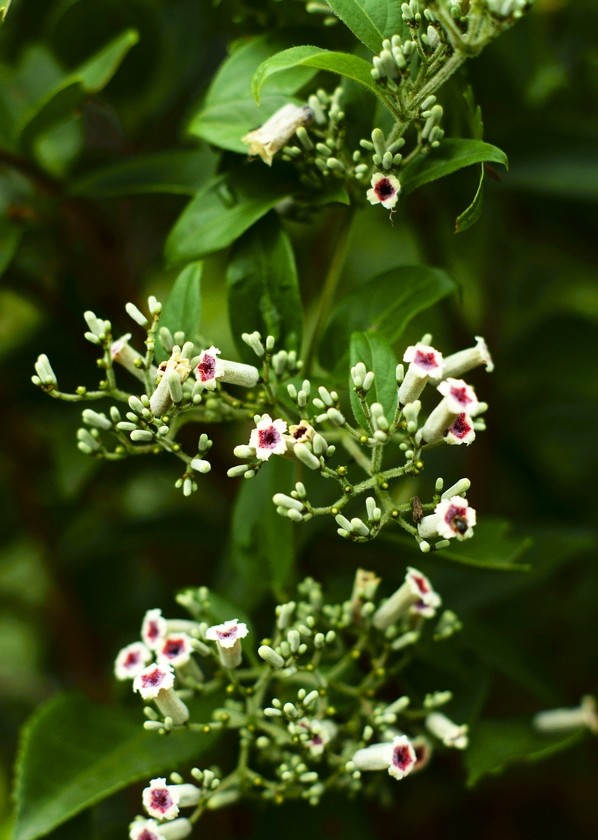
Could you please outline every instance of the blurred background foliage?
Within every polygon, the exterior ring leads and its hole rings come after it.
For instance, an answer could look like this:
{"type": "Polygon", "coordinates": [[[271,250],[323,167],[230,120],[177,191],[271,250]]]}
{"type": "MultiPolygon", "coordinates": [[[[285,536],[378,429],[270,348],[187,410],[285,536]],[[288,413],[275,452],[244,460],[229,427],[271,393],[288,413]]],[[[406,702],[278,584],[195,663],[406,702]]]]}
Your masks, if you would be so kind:
{"type": "MultiPolygon", "coordinates": [[[[247,436],[243,426],[222,429],[216,438],[215,467],[196,495],[186,500],[174,488],[174,465],[150,459],[106,464],[84,457],[74,446],[80,411],[48,399],[30,384],[34,359],[46,351],[66,390],[96,381],[94,349],[82,341],[84,309],[112,319],[116,334],[130,329],[122,306],[149,293],[165,296],[177,272],[165,266],[162,244],[189,196],[215,170],[216,156],[186,130],[233,38],[284,26],[302,28],[299,42],[351,46],[341,26],[324,28],[297,2],[208,2],[204,0],[15,0],[0,33],[0,403],[2,407],[0,579],[0,810],[9,808],[11,770],[20,726],[35,707],[61,689],[77,690],[96,700],[130,699],[111,679],[113,654],[136,635],[143,611],[156,605],[173,615],[173,594],[180,586],[206,584],[268,618],[272,603],[267,593],[253,591],[235,564],[229,529],[237,484],[225,477],[233,445],[247,436]],[[102,194],[77,193],[75,186],[113,164],[128,164],[102,194]],[[151,190],[135,187],[136,160],[166,152],[151,190]],[[34,107],[57,84],[62,84],[59,121],[34,107]],[[185,186],[180,191],[158,187],[166,163],[185,186]],[[117,45],[107,60],[76,73],[109,42],[117,45]]],[[[484,119],[485,139],[507,151],[511,171],[487,178],[483,215],[475,227],[455,236],[454,219],[472,197],[478,176],[476,169],[424,188],[402,201],[392,226],[385,213],[366,207],[356,217],[340,295],[396,264],[424,263],[444,268],[459,284],[459,295],[414,319],[398,349],[428,330],[446,353],[470,344],[474,333],[487,337],[497,369],[476,383],[491,406],[487,431],[456,465],[453,452],[439,454],[422,479],[429,491],[437,475],[472,478],[471,498],[481,520],[510,519],[514,548],[529,537],[530,574],[476,570],[436,557],[424,561],[400,542],[380,539],[366,548],[339,542],[333,526],[296,528],[298,574],[315,574],[334,596],[344,597],[357,564],[378,571],[389,589],[401,579],[406,562],[418,562],[466,624],[458,642],[463,699],[490,718],[526,716],[549,705],[575,705],[583,693],[598,691],[595,630],[598,571],[595,554],[598,389],[596,232],[598,223],[598,7],[594,0],[538,0],[534,11],[466,67],[484,119]]],[[[201,830],[235,839],[263,835],[284,821],[287,840],[306,836],[388,837],[389,820],[404,836],[510,838],[595,836],[596,749],[588,741],[537,765],[516,767],[468,792],[459,762],[444,756],[407,788],[394,789],[390,813],[362,802],[284,807],[274,814],[241,807],[209,816],[201,830]]],[[[318,270],[339,206],[330,205],[311,224],[286,223],[297,249],[304,306],[308,312],[322,280],[318,270]]],[[[204,268],[202,332],[232,355],[224,291],[226,252],[209,257],[204,268]]],[[[138,790],[110,800],[51,835],[57,837],[121,837],[137,803],[138,790]]],[[[458,136],[462,117],[455,82],[443,92],[448,127],[458,136]]],[[[11,836],[7,820],[0,837],[11,836]]]]}

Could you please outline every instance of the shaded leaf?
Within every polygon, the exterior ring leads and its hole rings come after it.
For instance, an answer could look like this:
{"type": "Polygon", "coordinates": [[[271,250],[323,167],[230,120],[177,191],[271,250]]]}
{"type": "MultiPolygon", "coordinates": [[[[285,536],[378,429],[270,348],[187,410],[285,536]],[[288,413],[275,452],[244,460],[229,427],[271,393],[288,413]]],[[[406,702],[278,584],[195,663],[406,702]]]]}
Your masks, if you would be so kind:
{"type": "Polygon", "coordinates": [[[258,105],[252,94],[250,80],[260,65],[276,52],[285,47],[280,38],[269,35],[256,38],[235,50],[229,58],[222,64],[209,89],[202,107],[192,118],[188,128],[189,132],[223,148],[242,153],[247,153],[247,146],[241,139],[245,134],[263,123],[277,110],[287,103],[303,104],[292,96],[316,74],[317,68],[298,66],[274,78],[258,105]]]}
{"type": "Polygon", "coordinates": [[[531,538],[514,537],[510,535],[511,524],[504,520],[487,520],[475,527],[475,534],[473,538],[459,543],[453,540],[449,548],[442,550],[442,558],[466,565],[499,570],[526,572],[530,570],[530,566],[519,562],[520,558],[532,545],[531,538]]]}
{"type": "Polygon", "coordinates": [[[344,77],[358,82],[366,87],[386,104],[386,98],[371,76],[371,65],[363,59],[347,53],[329,51],[313,46],[300,46],[288,49],[278,53],[262,63],[254,75],[252,82],[252,88],[255,98],[259,101],[262,88],[266,81],[279,74],[301,66],[315,68],[335,73],[344,77]]]}
{"type": "Polygon", "coordinates": [[[94,56],[62,80],[25,112],[21,119],[17,133],[24,148],[30,146],[36,136],[62,121],[84,102],[85,97],[102,89],[110,80],[129,51],[138,41],[138,33],[131,29],[120,34],[94,56]]]}
{"type": "Polygon", "coordinates": [[[254,165],[240,167],[225,175],[217,177],[197,193],[176,222],[166,242],[166,258],[171,263],[195,260],[228,246],[270,210],[286,195],[292,192],[293,186],[281,176],[281,167],[274,172],[258,163],[254,165]]]}
{"type": "Polygon", "coordinates": [[[459,215],[455,221],[455,232],[459,233],[463,232],[475,224],[480,219],[482,208],[483,186],[485,175],[485,169],[482,163],[480,171],[480,176],[477,189],[473,199],[469,206],[459,215]]]}
{"type": "MultiPolygon", "coordinates": [[[[396,379],[397,358],[386,340],[380,333],[368,333],[360,332],[352,334],[350,345],[350,363],[352,367],[358,362],[363,362],[368,370],[375,371],[375,379],[367,395],[368,403],[378,402],[384,407],[386,416],[389,421],[393,418],[397,403],[398,391],[396,379]]],[[[354,390],[352,380],[349,381],[349,390],[352,410],[357,421],[362,428],[367,429],[368,425],[360,402],[354,390]]]]}
{"type": "Polygon", "coordinates": [[[402,32],[404,26],[402,18],[401,4],[393,0],[328,0],[328,5],[362,43],[375,53],[380,51],[383,39],[402,32]]]}
{"type": "Polygon", "coordinates": [[[163,306],[160,319],[160,325],[168,328],[172,334],[179,330],[184,332],[186,340],[195,340],[198,332],[201,313],[201,277],[202,265],[198,261],[185,267],[176,278],[169,295],[163,306]]]}
{"type": "Polygon", "coordinates": [[[397,267],[377,276],[359,287],[342,301],[334,311],[322,339],[319,350],[319,359],[324,366],[331,368],[347,356],[349,347],[349,336],[356,331],[379,331],[391,345],[400,337],[409,321],[417,314],[455,291],[456,285],[443,270],[417,265],[397,267]]]}
{"type": "Polygon", "coordinates": [[[272,499],[274,494],[293,484],[292,471],[293,465],[274,455],[253,479],[243,480],[235,504],[231,529],[232,533],[231,553],[233,566],[238,574],[249,584],[254,595],[259,591],[272,593],[281,596],[292,579],[294,568],[293,534],[290,520],[277,514],[272,499]]]}
{"type": "Polygon", "coordinates": [[[488,162],[500,164],[508,168],[508,160],[504,152],[497,147],[479,140],[471,139],[445,139],[437,149],[433,149],[428,155],[420,155],[410,164],[406,166],[401,177],[402,192],[406,194],[428,183],[451,174],[461,169],[479,163],[488,162]]]}
{"type": "Polygon", "coordinates": [[[0,277],[4,274],[16,253],[19,243],[24,232],[23,228],[10,222],[5,216],[0,216],[0,277]]]}
{"type": "Polygon", "coordinates": [[[487,775],[498,775],[513,763],[531,763],[545,759],[578,743],[584,735],[580,732],[561,734],[552,734],[537,732],[533,727],[530,718],[500,720],[485,720],[479,723],[472,732],[469,746],[465,754],[465,763],[467,770],[467,786],[472,787],[482,778],[487,775]]]}
{"type": "MultiPolygon", "coordinates": [[[[24,728],[17,765],[16,793],[17,805],[15,840],[36,840],[82,811],[131,783],[163,773],[197,757],[213,743],[214,737],[190,738],[176,733],[169,737],[161,737],[143,730],[140,718],[132,719],[118,709],[99,706],[80,696],[59,695],[40,708],[24,728]]],[[[209,716],[209,708],[206,703],[204,715],[209,716]]]]}
{"type": "Polygon", "coordinates": [[[95,169],[89,174],[75,181],[70,187],[70,194],[89,196],[95,198],[105,198],[150,193],[160,193],[193,195],[208,182],[214,173],[218,157],[207,148],[194,150],[182,150],[162,152],[128,159],[105,167],[95,169]]]}
{"type": "Polygon", "coordinates": [[[258,330],[262,335],[272,335],[277,339],[278,347],[300,351],[303,321],[297,274],[292,246],[277,217],[271,213],[255,225],[236,243],[232,251],[227,271],[228,304],[231,327],[240,354],[249,362],[255,363],[255,354],[240,338],[242,333],[258,330]]]}

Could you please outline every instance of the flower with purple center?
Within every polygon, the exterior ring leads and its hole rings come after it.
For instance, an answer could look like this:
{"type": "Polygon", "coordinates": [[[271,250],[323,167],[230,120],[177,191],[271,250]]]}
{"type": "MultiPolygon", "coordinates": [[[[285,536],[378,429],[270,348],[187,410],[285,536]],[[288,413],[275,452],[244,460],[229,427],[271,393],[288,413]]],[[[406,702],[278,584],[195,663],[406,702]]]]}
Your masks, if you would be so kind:
{"type": "Polygon", "coordinates": [[[142,623],[141,632],[141,637],[146,646],[152,650],[158,647],[161,643],[167,632],[167,622],[162,616],[161,609],[153,609],[146,612],[142,623]]]}
{"type": "Polygon", "coordinates": [[[207,350],[203,350],[200,355],[199,361],[194,370],[196,378],[207,390],[215,390],[218,378],[222,377],[224,371],[222,364],[217,357],[221,351],[217,348],[211,345],[207,350]]]}
{"type": "Polygon", "coordinates": [[[287,447],[287,443],[284,436],[287,430],[287,423],[279,418],[274,420],[267,414],[263,414],[260,418],[256,420],[256,428],[251,432],[249,444],[255,450],[257,459],[264,461],[267,460],[274,454],[279,455],[285,454],[287,447]]]}
{"type": "Polygon", "coordinates": [[[474,389],[463,380],[450,377],[439,383],[437,390],[443,395],[450,410],[458,414],[465,412],[472,415],[478,407],[478,400],[476,395],[474,389]]]}
{"type": "Polygon", "coordinates": [[[414,769],[417,759],[414,748],[409,738],[405,735],[396,735],[391,742],[373,744],[359,750],[354,754],[352,761],[357,769],[363,771],[373,771],[386,769],[393,778],[400,780],[406,776],[414,769]]]}
{"type": "Polygon", "coordinates": [[[158,778],[150,781],[150,785],[143,790],[142,797],[143,805],[149,815],[159,820],[171,820],[178,816],[179,810],[179,798],[175,788],[167,785],[165,778],[158,778]]]}
{"type": "Polygon", "coordinates": [[[115,660],[114,671],[116,678],[120,680],[133,679],[142,672],[153,656],[147,646],[141,642],[136,642],[128,645],[120,651],[115,660]]]}
{"type": "Polygon", "coordinates": [[[315,757],[322,755],[326,747],[335,735],[337,730],[336,726],[332,721],[315,719],[302,718],[296,723],[308,736],[304,744],[311,755],[315,757]]]}
{"type": "Polygon", "coordinates": [[[380,204],[385,208],[392,211],[397,204],[401,186],[398,178],[392,175],[388,175],[378,172],[373,175],[371,181],[371,188],[367,191],[366,196],[369,202],[373,205],[380,204]]]}
{"type": "Polygon", "coordinates": [[[182,666],[188,663],[191,657],[192,649],[191,638],[185,633],[172,633],[165,636],[156,651],[158,662],[163,663],[167,662],[175,668],[182,666]]]}
{"type": "Polygon", "coordinates": [[[140,693],[144,700],[152,700],[156,698],[160,691],[172,689],[174,682],[174,673],[170,665],[151,664],[135,677],[133,685],[133,690],[140,693]]]}
{"type": "Polygon", "coordinates": [[[414,401],[419,397],[430,379],[438,380],[442,377],[443,369],[443,358],[441,353],[431,346],[420,343],[407,348],[402,360],[410,363],[404,379],[399,388],[398,397],[400,403],[404,405],[414,401]]]}
{"type": "Polygon", "coordinates": [[[224,667],[231,668],[235,668],[240,664],[242,656],[241,641],[248,633],[248,629],[245,623],[239,621],[235,618],[224,622],[223,624],[211,626],[206,631],[205,638],[216,642],[221,663],[224,667]]]}
{"type": "Polygon", "coordinates": [[[461,541],[473,537],[473,528],[476,523],[476,511],[470,507],[466,499],[459,496],[453,496],[443,500],[436,506],[433,514],[424,517],[418,524],[418,531],[421,538],[426,539],[437,537],[444,539],[450,539],[455,538],[461,541]]]}
{"type": "Polygon", "coordinates": [[[468,445],[475,440],[475,433],[471,419],[467,413],[461,412],[455,419],[445,434],[445,439],[448,444],[455,445],[465,444],[468,445]]]}

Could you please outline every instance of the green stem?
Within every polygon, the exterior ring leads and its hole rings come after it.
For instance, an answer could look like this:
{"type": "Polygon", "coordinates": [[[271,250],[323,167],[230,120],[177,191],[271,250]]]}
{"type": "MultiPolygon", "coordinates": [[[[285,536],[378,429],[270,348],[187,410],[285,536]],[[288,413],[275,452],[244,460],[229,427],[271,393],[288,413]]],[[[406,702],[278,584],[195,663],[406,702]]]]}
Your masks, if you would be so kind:
{"type": "Polygon", "coordinates": [[[338,213],[338,223],[334,248],[325,279],[316,321],[306,350],[304,368],[305,376],[309,376],[313,366],[316,349],[325,323],[331,309],[337,286],[341,276],[347,252],[353,213],[352,208],[343,209],[338,213]]]}

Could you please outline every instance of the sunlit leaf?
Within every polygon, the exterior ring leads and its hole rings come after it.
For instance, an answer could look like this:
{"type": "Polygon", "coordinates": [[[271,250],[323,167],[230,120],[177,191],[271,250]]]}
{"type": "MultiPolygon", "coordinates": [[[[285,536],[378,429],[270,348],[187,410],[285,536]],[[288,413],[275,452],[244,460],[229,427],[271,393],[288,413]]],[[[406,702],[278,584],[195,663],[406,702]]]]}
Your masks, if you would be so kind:
{"type": "Polygon", "coordinates": [[[192,263],[182,270],[176,279],[162,309],[160,320],[160,325],[168,328],[172,334],[178,331],[184,332],[186,340],[194,341],[198,333],[201,313],[201,263],[192,263]]]}
{"type": "Polygon", "coordinates": [[[395,0],[328,0],[328,4],[335,14],[340,18],[359,40],[375,53],[380,51],[383,39],[402,32],[404,25],[402,17],[401,4],[395,0]]]}
{"type": "MultiPolygon", "coordinates": [[[[396,379],[396,373],[397,359],[386,339],[379,333],[369,333],[360,332],[352,334],[350,346],[350,363],[352,367],[358,362],[363,362],[367,369],[375,372],[374,382],[367,395],[368,403],[380,403],[385,409],[385,415],[388,420],[392,420],[396,408],[398,391],[396,379]]],[[[360,402],[354,390],[352,380],[349,384],[351,405],[355,417],[362,428],[367,429],[368,425],[360,402]]]]}

